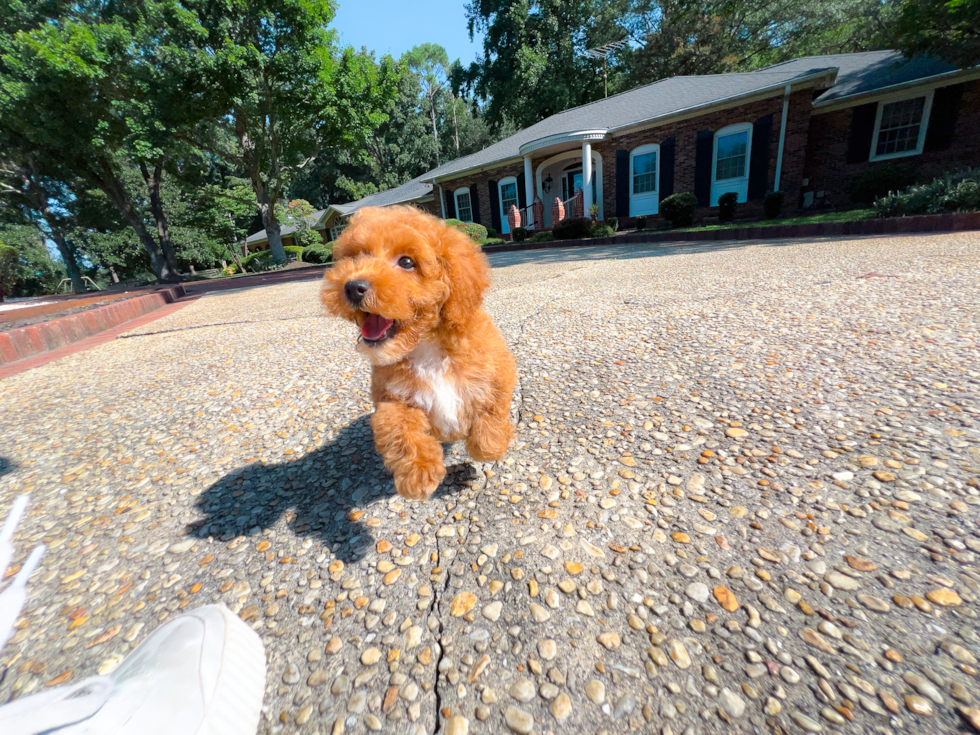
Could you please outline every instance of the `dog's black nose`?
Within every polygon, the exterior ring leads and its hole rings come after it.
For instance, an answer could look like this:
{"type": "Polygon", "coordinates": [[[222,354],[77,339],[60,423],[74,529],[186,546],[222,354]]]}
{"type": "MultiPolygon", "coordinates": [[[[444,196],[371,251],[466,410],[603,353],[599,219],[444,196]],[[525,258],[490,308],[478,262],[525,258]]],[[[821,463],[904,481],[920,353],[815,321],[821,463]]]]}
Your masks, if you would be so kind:
{"type": "Polygon", "coordinates": [[[349,302],[355,306],[359,306],[364,297],[370,289],[370,285],[367,281],[361,280],[355,280],[345,283],[345,294],[349,302]]]}

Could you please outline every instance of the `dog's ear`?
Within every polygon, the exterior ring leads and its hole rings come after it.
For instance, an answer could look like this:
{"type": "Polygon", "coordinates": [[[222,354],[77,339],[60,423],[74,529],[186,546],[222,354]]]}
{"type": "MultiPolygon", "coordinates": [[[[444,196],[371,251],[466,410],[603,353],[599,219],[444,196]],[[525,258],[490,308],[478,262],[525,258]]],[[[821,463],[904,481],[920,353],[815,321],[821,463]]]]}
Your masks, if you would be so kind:
{"type": "Polygon", "coordinates": [[[471,316],[481,305],[484,291],[490,286],[489,273],[489,266],[486,258],[477,245],[465,234],[440,222],[437,226],[442,230],[440,238],[443,246],[441,260],[446,272],[446,284],[448,288],[448,296],[443,305],[441,313],[443,321],[451,325],[460,326],[468,322],[471,316]]]}

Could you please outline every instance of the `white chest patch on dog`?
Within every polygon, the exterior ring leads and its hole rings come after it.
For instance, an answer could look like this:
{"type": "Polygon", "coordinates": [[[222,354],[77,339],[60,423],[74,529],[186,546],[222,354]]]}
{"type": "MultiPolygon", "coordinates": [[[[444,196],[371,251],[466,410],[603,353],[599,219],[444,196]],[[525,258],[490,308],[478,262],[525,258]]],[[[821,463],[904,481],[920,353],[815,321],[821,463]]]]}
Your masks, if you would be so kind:
{"type": "Polygon", "coordinates": [[[423,341],[406,358],[423,385],[410,396],[406,396],[427,413],[433,425],[444,435],[450,435],[458,429],[458,415],[462,402],[462,398],[449,373],[449,358],[438,345],[423,341]]]}

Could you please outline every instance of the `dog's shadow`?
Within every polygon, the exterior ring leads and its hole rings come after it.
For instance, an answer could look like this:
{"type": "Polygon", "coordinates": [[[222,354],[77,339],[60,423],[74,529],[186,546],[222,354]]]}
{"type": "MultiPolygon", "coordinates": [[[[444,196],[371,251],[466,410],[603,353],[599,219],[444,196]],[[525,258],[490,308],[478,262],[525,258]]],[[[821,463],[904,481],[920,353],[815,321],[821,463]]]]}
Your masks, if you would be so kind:
{"type": "MultiPolygon", "coordinates": [[[[322,446],[295,459],[276,464],[251,463],[233,471],[210,486],[199,497],[197,503],[205,517],[189,529],[189,533],[203,537],[210,536],[227,538],[260,533],[277,525],[282,517],[293,533],[319,542],[345,563],[358,559],[375,543],[371,529],[358,518],[352,519],[352,511],[364,509],[373,501],[395,495],[394,484],[375,449],[368,414],[357,419],[322,446]]],[[[473,465],[463,459],[453,464],[454,456],[446,447],[447,476],[432,498],[455,494],[479,477],[473,465]]]]}

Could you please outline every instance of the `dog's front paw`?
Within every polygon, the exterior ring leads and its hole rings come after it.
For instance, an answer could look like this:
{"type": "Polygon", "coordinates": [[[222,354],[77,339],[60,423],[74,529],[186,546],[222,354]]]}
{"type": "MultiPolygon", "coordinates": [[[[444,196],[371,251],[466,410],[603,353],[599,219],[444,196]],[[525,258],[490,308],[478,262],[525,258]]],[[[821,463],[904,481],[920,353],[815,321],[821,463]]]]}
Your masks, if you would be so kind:
{"type": "Polygon", "coordinates": [[[439,463],[417,464],[394,475],[394,481],[397,492],[404,497],[415,500],[424,500],[430,497],[445,477],[446,473],[445,468],[441,461],[439,463]]]}

